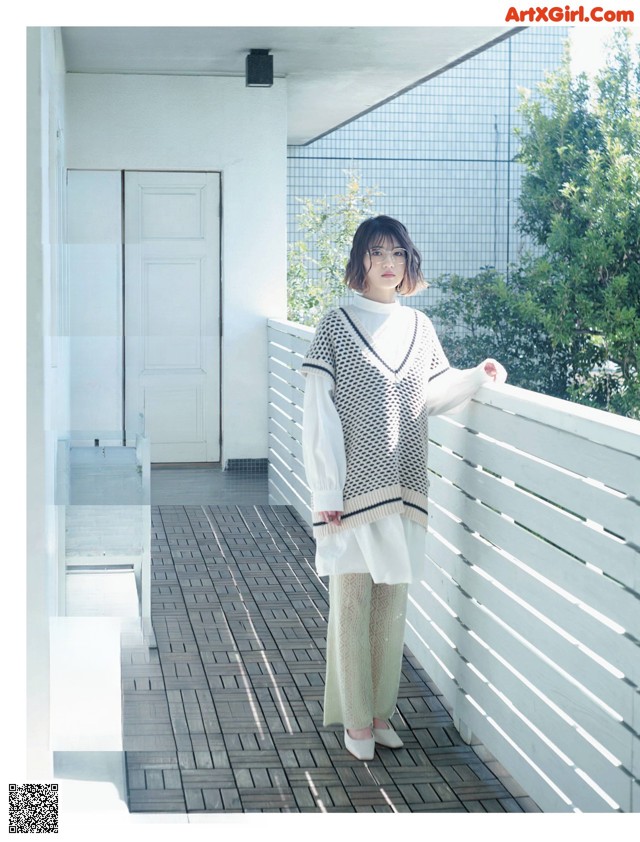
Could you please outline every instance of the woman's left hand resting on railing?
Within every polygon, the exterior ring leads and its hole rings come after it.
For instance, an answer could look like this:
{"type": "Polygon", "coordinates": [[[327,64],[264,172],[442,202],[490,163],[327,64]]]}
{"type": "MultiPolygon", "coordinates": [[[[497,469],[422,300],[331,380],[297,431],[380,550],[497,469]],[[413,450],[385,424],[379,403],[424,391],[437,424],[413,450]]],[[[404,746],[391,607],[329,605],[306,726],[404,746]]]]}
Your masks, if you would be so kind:
{"type": "Polygon", "coordinates": [[[440,374],[430,378],[426,386],[426,400],[428,415],[450,415],[459,413],[467,407],[472,397],[481,386],[493,383],[500,384],[505,382],[507,378],[507,373],[505,369],[499,362],[492,358],[487,358],[477,366],[467,369],[448,368],[440,374]]]}
{"type": "Polygon", "coordinates": [[[507,373],[505,368],[500,363],[493,359],[489,358],[484,361],[483,366],[484,371],[488,375],[497,383],[504,383],[507,378],[507,373]]]}

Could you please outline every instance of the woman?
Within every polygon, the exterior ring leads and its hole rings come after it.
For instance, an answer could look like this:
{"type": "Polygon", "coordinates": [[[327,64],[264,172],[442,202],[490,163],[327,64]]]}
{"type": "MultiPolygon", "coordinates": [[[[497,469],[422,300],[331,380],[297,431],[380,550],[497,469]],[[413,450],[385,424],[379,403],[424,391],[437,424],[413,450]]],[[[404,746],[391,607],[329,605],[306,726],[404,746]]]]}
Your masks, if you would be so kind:
{"type": "Polygon", "coordinates": [[[330,311],[321,319],[301,369],[306,376],[303,439],[305,468],[311,489],[317,573],[330,576],[324,724],[343,723],[345,747],[360,760],[372,759],[376,743],[395,749],[403,744],[389,722],[396,703],[401,671],[408,584],[419,576],[424,557],[427,522],[427,415],[460,410],[482,384],[507,379],[503,366],[489,358],[472,370],[451,369],[429,319],[422,312],[399,304],[397,295],[410,295],[425,285],[420,267],[421,259],[403,224],[385,215],[363,221],[355,234],[344,282],[359,294],[353,304],[330,311]]]}

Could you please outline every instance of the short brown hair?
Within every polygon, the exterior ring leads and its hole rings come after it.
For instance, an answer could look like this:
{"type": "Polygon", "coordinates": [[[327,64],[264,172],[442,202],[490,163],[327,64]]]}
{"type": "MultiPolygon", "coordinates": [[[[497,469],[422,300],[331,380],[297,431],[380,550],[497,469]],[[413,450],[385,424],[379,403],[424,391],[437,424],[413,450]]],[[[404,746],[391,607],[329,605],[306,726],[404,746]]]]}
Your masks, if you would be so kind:
{"type": "Polygon", "coordinates": [[[408,256],[403,279],[396,289],[400,295],[410,295],[427,286],[421,270],[421,256],[412,241],[405,226],[399,221],[383,214],[369,219],[362,222],[355,233],[349,259],[346,267],[345,284],[352,289],[362,292],[366,291],[366,274],[364,262],[369,249],[383,244],[385,240],[390,240],[406,250],[408,256]]]}

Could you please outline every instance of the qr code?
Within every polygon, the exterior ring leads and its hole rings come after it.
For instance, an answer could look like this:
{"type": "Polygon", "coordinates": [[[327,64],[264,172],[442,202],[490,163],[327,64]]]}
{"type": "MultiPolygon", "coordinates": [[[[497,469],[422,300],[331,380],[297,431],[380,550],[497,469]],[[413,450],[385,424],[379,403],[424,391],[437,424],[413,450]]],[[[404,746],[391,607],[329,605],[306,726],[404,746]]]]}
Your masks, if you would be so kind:
{"type": "Polygon", "coordinates": [[[9,784],[9,833],[58,833],[58,784],[9,784]]]}

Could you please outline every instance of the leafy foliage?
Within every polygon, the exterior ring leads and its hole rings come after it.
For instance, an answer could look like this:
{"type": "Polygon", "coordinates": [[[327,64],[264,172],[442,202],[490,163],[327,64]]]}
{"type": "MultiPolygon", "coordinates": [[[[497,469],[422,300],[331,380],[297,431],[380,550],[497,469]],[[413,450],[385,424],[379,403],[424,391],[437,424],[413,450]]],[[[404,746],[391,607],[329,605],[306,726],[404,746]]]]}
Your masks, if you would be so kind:
{"type": "Polygon", "coordinates": [[[492,357],[500,360],[507,369],[510,383],[565,399],[568,397],[566,372],[569,360],[566,351],[555,349],[545,328],[541,313],[529,288],[535,281],[533,272],[517,271],[507,282],[504,276],[491,267],[484,267],[477,276],[446,275],[440,278],[433,284],[444,293],[439,304],[429,312],[439,320],[441,338],[451,364],[459,368],[473,367],[484,357],[492,357]]]}
{"type": "Polygon", "coordinates": [[[524,255],[507,280],[494,270],[483,269],[474,279],[442,278],[435,284],[448,294],[435,312],[449,330],[444,343],[457,365],[472,358],[477,361],[480,348],[503,360],[509,369],[511,383],[640,418],[640,55],[633,55],[629,32],[616,30],[606,64],[597,75],[591,92],[587,75],[572,76],[568,50],[561,67],[541,84],[542,103],[525,93],[520,106],[526,128],[519,132],[520,148],[518,159],[526,168],[520,199],[520,229],[532,238],[540,254],[524,255]],[[456,337],[454,328],[462,326],[463,334],[456,337]]]}
{"type": "Polygon", "coordinates": [[[363,189],[356,173],[348,172],[345,193],[330,198],[300,200],[303,207],[297,221],[305,238],[290,245],[288,253],[288,318],[293,321],[314,326],[323,314],[345,291],[344,280],[345,268],[355,231],[363,220],[372,215],[375,196],[380,195],[374,188],[363,189]]]}

